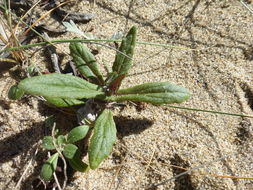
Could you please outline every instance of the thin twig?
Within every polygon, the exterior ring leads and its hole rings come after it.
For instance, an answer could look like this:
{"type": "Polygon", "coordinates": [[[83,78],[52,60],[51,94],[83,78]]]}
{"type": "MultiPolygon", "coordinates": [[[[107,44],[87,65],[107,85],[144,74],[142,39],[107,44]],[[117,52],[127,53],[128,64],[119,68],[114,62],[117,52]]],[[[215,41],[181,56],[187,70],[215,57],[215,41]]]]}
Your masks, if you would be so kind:
{"type": "Polygon", "coordinates": [[[232,113],[217,111],[211,110],[207,110],[195,108],[183,107],[179,106],[165,105],[167,107],[173,108],[186,110],[195,111],[210,113],[216,114],[227,115],[231,116],[244,117],[253,118],[253,116],[252,115],[248,115],[242,114],[232,113]]]}
{"type": "Polygon", "coordinates": [[[126,54],[118,50],[118,49],[108,45],[96,42],[93,42],[93,44],[95,44],[106,47],[106,48],[111,49],[118,53],[119,53],[132,60],[132,58],[126,54]]]}
{"type": "Polygon", "coordinates": [[[15,187],[15,190],[16,188],[17,190],[20,185],[23,179],[28,171],[28,170],[32,164],[33,161],[38,152],[38,147],[35,151],[34,155],[32,157],[28,163],[28,164],[20,178],[15,187]]]}
{"type": "Polygon", "coordinates": [[[169,182],[177,179],[183,176],[183,175],[190,174],[192,171],[197,170],[201,168],[207,167],[208,166],[216,162],[223,160],[228,157],[234,155],[232,154],[228,155],[227,155],[221,158],[219,158],[209,162],[207,162],[204,164],[198,165],[200,166],[193,167],[193,168],[179,174],[163,181],[157,184],[155,184],[147,188],[146,189],[146,190],[150,190],[162,185],[163,185],[169,182]]]}
{"type": "Polygon", "coordinates": [[[244,1],[240,0],[240,3],[246,8],[253,14],[253,10],[247,5],[246,5],[244,1]]]}
{"type": "Polygon", "coordinates": [[[64,180],[62,188],[62,190],[64,190],[66,186],[68,178],[67,175],[67,164],[65,159],[61,152],[58,148],[55,141],[56,141],[55,136],[55,130],[56,124],[55,122],[52,129],[52,133],[53,143],[56,150],[59,154],[62,160],[63,160],[64,168],[64,180]]]}
{"type": "MultiPolygon", "coordinates": [[[[32,27],[35,25],[30,26],[32,25],[29,25],[25,22],[19,17],[15,14],[11,12],[8,12],[8,10],[4,9],[6,8],[4,7],[0,4],[0,8],[6,11],[7,11],[7,13],[9,13],[13,16],[20,22],[26,26],[28,27],[28,29],[22,34],[23,36],[26,34],[24,34],[26,31],[26,33],[31,30],[32,31],[43,39],[48,43],[46,44],[49,44],[54,45],[49,41],[48,41],[38,32],[32,27]]],[[[69,1],[62,3],[58,6],[53,9],[53,10],[58,7],[63,5],[69,2],[70,2],[72,1],[69,1]]],[[[39,18],[40,20],[44,18],[45,16],[49,15],[46,13],[47,15],[44,15],[42,16],[43,18],[39,18]]],[[[22,45],[18,45],[20,46],[16,46],[18,47],[22,47],[22,45]]],[[[9,41],[6,45],[7,46],[9,45],[9,41]]],[[[1,55],[2,51],[2,49],[0,52],[1,55]]],[[[13,51],[15,51],[14,49],[13,51]]]]}
{"type": "MultiPolygon", "coordinates": [[[[125,164],[121,164],[117,170],[114,176],[112,181],[111,182],[108,189],[112,189],[113,182],[114,184],[115,182],[115,181],[118,176],[124,165],[125,164]]],[[[125,156],[122,162],[124,163],[126,159],[127,156],[125,156]]],[[[118,183],[115,189],[116,190],[118,189],[119,183],[118,183]]]]}
{"type": "MultiPolygon", "coordinates": [[[[65,39],[61,40],[52,40],[48,42],[42,42],[25,45],[15,47],[11,48],[6,48],[0,51],[0,53],[8,51],[12,51],[20,49],[25,49],[38,46],[43,46],[49,44],[67,43],[74,42],[84,42],[88,43],[101,42],[120,42],[123,40],[116,40],[98,39],[65,39]]],[[[169,44],[165,44],[148,42],[137,41],[136,44],[148,45],[160,47],[166,47],[179,49],[186,50],[196,51],[199,49],[193,49],[185,47],[177,46],[169,44]]]]}
{"type": "MultiPolygon", "coordinates": [[[[12,27],[12,14],[10,4],[10,0],[8,0],[8,11],[6,12],[8,19],[7,17],[7,21],[9,29],[9,30],[11,34],[8,38],[8,43],[5,45],[9,45],[10,43],[10,42],[14,44],[14,46],[19,46],[21,45],[12,27]]],[[[18,52],[13,51],[12,53],[15,58],[20,61],[20,60],[24,60],[22,59],[24,58],[22,53],[18,51],[18,52]]]]}
{"type": "Polygon", "coordinates": [[[66,1],[62,3],[61,3],[55,7],[48,11],[42,16],[33,23],[23,34],[24,35],[26,35],[31,29],[32,28],[41,20],[52,12],[56,9],[72,1],[66,1]]]}
{"type": "Polygon", "coordinates": [[[20,21],[19,19],[14,29],[15,34],[16,32],[18,27],[25,17],[41,2],[41,0],[39,0],[24,14],[20,19],[20,21]]]}
{"type": "MultiPolygon", "coordinates": [[[[41,37],[46,41],[43,36],[32,27],[26,23],[24,21],[19,18],[21,17],[19,17],[15,14],[11,12],[9,13],[13,15],[11,16],[13,16],[20,22],[26,26],[32,31],[36,34],[41,37]]],[[[8,10],[6,10],[0,3],[0,8],[8,12],[8,10]]],[[[6,44],[4,45],[8,46],[11,44],[9,42],[6,44]]],[[[20,46],[16,46],[18,47],[22,47],[22,45],[20,46]]],[[[0,52],[1,55],[2,51],[1,53],[2,49],[0,52]]]]}
{"type": "MultiPolygon", "coordinates": [[[[50,55],[51,62],[53,66],[55,72],[57,73],[61,73],[61,70],[60,70],[58,57],[56,53],[56,49],[55,46],[50,45],[46,47],[48,48],[47,49],[50,55]]],[[[44,37],[48,42],[50,39],[47,33],[43,33],[44,37]]]]}
{"type": "Polygon", "coordinates": [[[59,183],[56,173],[54,171],[53,175],[59,190],[63,190],[62,189],[59,183]]]}
{"type": "MultiPolygon", "coordinates": [[[[153,147],[153,149],[150,157],[148,161],[145,161],[146,164],[145,169],[143,172],[141,177],[139,178],[143,177],[141,178],[145,177],[146,174],[149,168],[152,168],[153,169],[151,166],[152,161],[154,157],[156,150],[157,146],[156,148],[156,144],[154,144],[153,147]]],[[[155,141],[156,143],[157,139],[157,137],[155,141]]],[[[140,182],[141,184],[141,179],[140,182]]]]}

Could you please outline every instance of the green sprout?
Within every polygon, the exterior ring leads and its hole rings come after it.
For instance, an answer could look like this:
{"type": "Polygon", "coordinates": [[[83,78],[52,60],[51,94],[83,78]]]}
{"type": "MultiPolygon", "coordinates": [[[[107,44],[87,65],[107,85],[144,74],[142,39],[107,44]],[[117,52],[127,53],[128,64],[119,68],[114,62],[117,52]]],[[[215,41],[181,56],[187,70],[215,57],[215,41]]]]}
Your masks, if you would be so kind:
{"type": "MultiPolygon", "coordinates": [[[[90,119],[89,114],[89,110],[81,117],[84,125],[74,128],[65,136],[59,135],[54,143],[54,137],[48,136],[43,139],[43,147],[48,150],[58,150],[62,151],[64,156],[69,162],[72,168],[82,172],[86,171],[88,167],[92,169],[96,169],[104,159],[108,157],[112,151],[113,146],[116,141],[116,127],[110,107],[110,103],[115,102],[129,101],[150,103],[156,105],[180,103],[188,99],[191,95],[187,89],[177,85],[167,82],[155,82],[142,84],[128,88],[120,89],[121,84],[123,80],[127,75],[129,70],[132,66],[132,62],[136,40],[137,29],[134,25],[130,30],[127,35],[122,41],[119,49],[117,53],[111,70],[105,78],[100,71],[94,56],[86,46],[79,42],[72,42],[69,47],[72,58],[76,67],[84,79],[71,75],[55,73],[42,75],[24,79],[9,92],[9,97],[15,99],[20,98],[24,93],[44,97],[48,103],[58,107],[68,107],[80,105],[84,105],[88,107],[90,101],[95,102],[100,105],[100,109],[96,110],[95,119],[90,119]],[[72,144],[83,139],[90,130],[92,135],[88,143],[88,151],[89,163],[85,164],[81,159],[80,152],[77,146],[72,144]]],[[[47,162],[43,165],[41,175],[43,179],[47,180],[51,179],[53,173],[56,167],[59,154],[55,153],[49,158],[47,162]]]]}
{"type": "Polygon", "coordinates": [[[57,152],[50,157],[44,164],[43,166],[40,174],[41,178],[47,181],[51,179],[54,172],[56,168],[59,156],[59,152],[58,151],[62,152],[64,156],[67,160],[72,168],[76,170],[81,172],[85,172],[88,168],[88,165],[84,163],[81,159],[81,154],[77,146],[72,143],[75,143],[83,139],[87,134],[89,130],[89,126],[88,125],[84,125],[73,128],[66,136],[60,135],[55,138],[54,136],[45,136],[42,141],[42,148],[46,149],[47,150],[57,150],[57,152]]]}

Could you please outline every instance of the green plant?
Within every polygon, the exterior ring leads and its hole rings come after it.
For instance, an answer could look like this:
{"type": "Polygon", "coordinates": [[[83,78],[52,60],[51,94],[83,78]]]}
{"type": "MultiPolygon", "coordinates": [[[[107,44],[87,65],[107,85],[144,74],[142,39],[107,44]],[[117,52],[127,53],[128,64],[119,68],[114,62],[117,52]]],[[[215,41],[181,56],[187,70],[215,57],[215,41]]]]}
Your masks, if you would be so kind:
{"type": "Polygon", "coordinates": [[[176,103],[180,103],[186,100],[190,97],[190,92],[184,88],[168,82],[159,82],[147,83],[124,89],[120,89],[121,82],[127,75],[132,64],[132,60],[136,41],[136,35],[137,31],[136,27],[132,27],[125,38],[123,39],[114,61],[111,72],[105,77],[100,72],[94,56],[87,47],[78,42],[71,42],[69,48],[75,64],[78,70],[86,80],[75,76],[58,73],[42,75],[24,79],[19,84],[12,87],[9,92],[9,97],[13,99],[18,99],[25,93],[44,97],[48,103],[52,104],[58,107],[68,107],[80,105],[86,105],[87,109],[91,99],[95,103],[100,106],[94,115],[89,109],[85,114],[81,116],[84,125],[78,127],[71,130],[67,136],[60,135],[54,138],[54,135],[45,137],[43,141],[43,147],[49,150],[55,149],[59,151],[50,157],[42,169],[42,177],[46,180],[50,179],[55,169],[60,151],[69,162],[74,169],[85,172],[88,165],[82,162],[80,157],[80,153],[77,146],[72,143],[84,138],[89,130],[94,130],[88,146],[89,166],[92,169],[96,169],[105,158],[109,156],[116,141],[116,127],[110,107],[112,102],[132,101],[139,102],[145,102],[157,105],[176,103]],[[94,116],[99,115],[95,120],[90,118],[89,113],[94,116]],[[81,128],[84,131],[80,132],[81,128]]]}
{"type": "Polygon", "coordinates": [[[81,161],[81,153],[78,148],[74,143],[83,139],[87,134],[89,130],[89,126],[87,125],[83,125],[74,128],[67,134],[65,136],[56,134],[52,134],[52,136],[45,136],[43,139],[42,143],[42,147],[47,150],[56,150],[57,152],[50,157],[45,163],[42,168],[40,176],[45,180],[50,180],[56,168],[59,156],[59,154],[64,155],[64,156],[68,161],[72,168],[78,171],[83,172],[87,170],[88,169],[88,165],[81,161]]]}

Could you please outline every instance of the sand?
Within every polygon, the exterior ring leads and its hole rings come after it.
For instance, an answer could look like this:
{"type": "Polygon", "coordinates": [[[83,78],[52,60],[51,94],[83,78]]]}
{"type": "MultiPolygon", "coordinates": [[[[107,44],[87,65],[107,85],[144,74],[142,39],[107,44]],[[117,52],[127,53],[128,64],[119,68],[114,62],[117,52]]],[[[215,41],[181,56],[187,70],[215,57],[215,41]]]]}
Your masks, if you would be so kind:
{"type": "MultiPolygon", "coordinates": [[[[120,0],[115,1],[102,0],[93,2],[83,1],[72,7],[74,11],[96,13],[96,17],[87,24],[78,24],[83,31],[89,31],[99,38],[108,39],[117,32],[125,33],[133,25],[138,26],[138,41],[168,44],[175,47],[161,47],[137,44],[134,60],[134,65],[129,75],[123,82],[124,87],[155,81],[169,81],[184,86],[192,92],[192,98],[179,106],[233,113],[253,115],[253,45],[253,14],[237,1],[193,1],[179,0],[172,1],[158,0],[152,1],[130,0],[126,1],[120,0]]],[[[119,190],[144,189],[165,181],[187,170],[194,168],[192,172],[158,186],[152,189],[175,189],[179,190],[190,189],[233,189],[248,190],[253,189],[253,180],[235,179],[221,176],[231,176],[252,177],[253,166],[252,129],[253,119],[247,118],[175,109],[165,106],[154,106],[146,103],[141,108],[129,103],[122,111],[115,109],[114,114],[118,130],[118,140],[110,157],[103,162],[99,169],[85,173],[76,172],[66,190],[96,190],[115,189],[119,190]]],[[[43,121],[52,113],[58,113],[49,108],[36,98],[27,97],[20,101],[11,101],[6,98],[8,87],[16,81],[10,77],[10,72],[1,72],[0,85],[1,96],[0,112],[0,189],[13,189],[32,158],[33,160],[18,189],[33,189],[32,184],[38,175],[41,161],[45,158],[45,152],[35,155],[35,151],[45,132],[43,121]]],[[[101,47],[97,56],[99,63],[112,64],[115,51],[101,47]]],[[[68,53],[68,44],[57,45],[57,51],[68,53]]],[[[75,33],[57,37],[64,38],[74,37],[75,33]]],[[[38,65],[43,65],[45,61],[34,58],[38,65]]],[[[66,55],[63,60],[63,64],[70,58],[66,55]]],[[[253,4],[248,1],[248,6],[253,8],[253,4]]]]}

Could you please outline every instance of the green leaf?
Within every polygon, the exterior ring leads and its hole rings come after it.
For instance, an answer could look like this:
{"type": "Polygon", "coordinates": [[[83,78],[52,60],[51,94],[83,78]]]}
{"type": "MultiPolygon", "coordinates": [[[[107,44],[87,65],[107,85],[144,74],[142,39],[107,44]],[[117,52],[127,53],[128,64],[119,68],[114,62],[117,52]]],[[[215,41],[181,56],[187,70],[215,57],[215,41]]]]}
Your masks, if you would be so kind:
{"type": "Polygon", "coordinates": [[[75,64],[80,72],[86,77],[93,80],[95,83],[97,78],[100,84],[104,84],[104,81],[101,73],[100,72],[96,63],[96,60],[94,56],[86,46],[79,42],[72,42],[69,47],[70,49],[70,53],[73,58],[75,64]]]}
{"type": "Polygon", "coordinates": [[[154,104],[163,104],[180,103],[188,99],[191,95],[189,91],[187,89],[177,85],[166,82],[157,82],[153,83],[147,83],[140,85],[135,86],[130,88],[119,90],[117,96],[112,96],[106,97],[106,100],[113,101],[129,101],[146,102],[154,104]]]}
{"type": "Polygon", "coordinates": [[[86,98],[94,98],[97,96],[103,96],[104,94],[100,88],[96,85],[88,82],[80,78],[71,75],[54,73],[55,74],[48,74],[25,79],[20,82],[18,86],[19,88],[29,94],[53,98],[79,99],[86,98]]]}
{"type": "Polygon", "coordinates": [[[73,143],[78,141],[84,138],[87,134],[89,130],[89,126],[87,125],[81,125],[83,126],[79,126],[72,129],[69,133],[67,137],[67,142],[69,143],[73,143]]]}
{"type": "Polygon", "coordinates": [[[109,74],[109,80],[107,77],[107,83],[110,82],[108,87],[109,87],[110,92],[109,90],[110,95],[112,93],[114,94],[119,88],[123,79],[127,76],[128,71],[130,68],[132,64],[132,60],[134,52],[134,50],[136,42],[137,28],[134,26],[133,26],[128,33],[126,37],[122,40],[121,45],[119,49],[119,52],[117,52],[114,63],[113,64],[112,70],[113,72],[109,74]]]}
{"type": "Polygon", "coordinates": [[[98,118],[95,123],[94,132],[93,136],[92,136],[88,150],[89,157],[89,161],[91,169],[96,169],[103,160],[107,157],[108,157],[112,150],[113,145],[116,141],[116,127],[113,118],[111,110],[105,109],[98,118]]]}
{"type": "Polygon", "coordinates": [[[46,163],[43,164],[42,169],[40,175],[43,180],[48,181],[52,178],[54,172],[57,166],[58,159],[59,155],[60,154],[56,153],[50,157],[46,162],[46,163]]]}
{"type": "Polygon", "coordinates": [[[67,99],[59,98],[52,98],[46,97],[44,98],[48,101],[47,102],[57,107],[69,107],[77,105],[85,104],[85,101],[76,99],[70,99],[72,98],[67,99]]]}
{"type": "Polygon", "coordinates": [[[112,66],[113,72],[114,72],[118,73],[119,77],[121,75],[127,75],[128,71],[130,68],[132,64],[132,59],[136,42],[137,28],[136,26],[133,26],[128,33],[126,37],[122,40],[121,45],[119,49],[120,52],[117,52],[114,63],[113,64],[113,68],[112,66]]]}
{"type": "Polygon", "coordinates": [[[60,135],[58,136],[56,142],[57,140],[57,145],[61,146],[62,145],[67,142],[66,141],[66,140],[64,136],[62,135],[60,135]]]}
{"type": "Polygon", "coordinates": [[[89,168],[89,166],[81,160],[80,151],[77,150],[76,153],[72,159],[68,159],[68,161],[73,169],[78,170],[76,171],[84,172],[88,170],[89,168]]]}
{"type": "Polygon", "coordinates": [[[76,153],[78,149],[78,147],[76,145],[72,144],[67,144],[64,148],[63,153],[65,157],[69,159],[73,159],[75,154],[76,154],[76,153]]]}
{"type": "Polygon", "coordinates": [[[24,94],[24,91],[19,88],[18,87],[17,85],[13,85],[9,90],[8,94],[8,98],[14,100],[20,99],[24,94]]]}
{"type": "Polygon", "coordinates": [[[55,148],[54,143],[53,145],[53,140],[52,136],[45,136],[42,141],[42,146],[41,144],[42,148],[49,150],[54,150],[55,148]]]}

